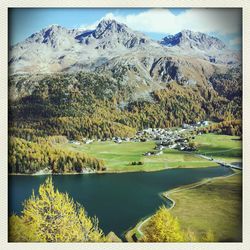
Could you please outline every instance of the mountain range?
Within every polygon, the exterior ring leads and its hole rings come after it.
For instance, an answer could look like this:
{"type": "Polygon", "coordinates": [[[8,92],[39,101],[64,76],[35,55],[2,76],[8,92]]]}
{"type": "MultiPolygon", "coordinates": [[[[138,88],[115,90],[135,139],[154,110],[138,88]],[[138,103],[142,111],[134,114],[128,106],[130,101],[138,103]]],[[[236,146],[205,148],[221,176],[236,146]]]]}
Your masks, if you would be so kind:
{"type": "MultiPolygon", "coordinates": [[[[217,64],[232,64],[239,63],[240,59],[239,52],[230,50],[222,41],[217,38],[198,32],[193,32],[189,30],[184,30],[174,35],[165,36],[161,41],[155,41],[140,32],[134,31],[124,24],[119,23],[114,20],[104,19],[97,26],[94,30],[69,29],[56,25],[52,25],[43,29],[39,32],[33,34],[24,41],[12,46],[10,50],[9,64],[11,73],[29,73],[35,71],[41,73],[60,72],[65,71],[92,70],[106,63],[112,59],[130,56],[134,58],[142,54],[146,58],[152,58],[154,63],[162,57],[176,56],[180,57],[190,56],[217,64]]],[[[143,66],[142,60],[140,65],[143,66]]]]}
{"type": "Polygon", "coordinates": [[[9,114],[9,120],[13,135],[24,139],[49,135],[64,135],[70,138],[101,138],[117,136],[128,136],[135,131],[148,127],[171,127],[203,120],[222,121],[226,119],[241,119],[242,87],[240,52],[231,50],[220,39],[198,32],[184,30],[172,36],[168,35],[159,41],[154,41],[144,34],[133,30],[125,25],[113,20],[102,20],[94,30],[67,29],[57,25],[53,25],[33,34],[24,41],[11,47],[9,53],[9,99],[10,103],[9,114]]]}

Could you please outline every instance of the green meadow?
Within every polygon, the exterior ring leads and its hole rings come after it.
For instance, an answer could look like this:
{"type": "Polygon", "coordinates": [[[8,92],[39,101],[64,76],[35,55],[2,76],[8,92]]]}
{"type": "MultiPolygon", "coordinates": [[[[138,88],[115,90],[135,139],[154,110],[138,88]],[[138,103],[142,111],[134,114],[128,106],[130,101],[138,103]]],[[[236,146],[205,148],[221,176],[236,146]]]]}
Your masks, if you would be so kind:
{"type": "Polygon", "coordinates": [[[220,135],[214,134],[205,134],[195,137],[195,141],[198,145],[198,149],[197,153],[200,153],[229,163],[240,162],[242,161],[242,141],[241,141],[239,136],[220,135]]]}
{"type": "Polygon", "coordinates": [[[242,202],[241,198],[242,186],[242,176],[239,172],[238,174],[230,177],[223,178],[216,178],[200,186],[185,190],[185,187],[181,187],[182,190],[178,192],[170,194],[170,197],[175,200],[176,204],[174,208],[170,212],[177,217],[182,228],[187,230],[190,229],[200,236],[209,230],[213,232],[216,241],[241,241],[242,229],[242,219],[241,215],[242,211],[242,202]]]}
{"type": "Polygon", "coordinates": [[[155,143],[156,142],[150,141],[146,142],[123,142],[119,144],[112,142],[95,142],[91,144],[76,145],[67,143],[68,144],[62,144],[58,147],[62,147],[65,149],[82,152],[84,152],[99,159],[103,159],[107,168],[107,171],[112,172],[146,171],[155,171],[170,168],[192,168],[199,167],[218,166],[217,164],[201,158],[189,153],[179,151],[172,149],[167,149],[163,150],[163,154],[156,156],[144,156],[143,153],[150,151],[154,151],[155,143]],[[142,162],[144,165],[132,165],[132,162],[142,162]]]}
{"type": "MultiPolygon", "coordinates": [[[[204,180],[199,183],[183,186],[173,190],[170,190],[170,198],[175,201],[175,205],[171,211],[171,212],[178,220],[183,231],[192,231],[196,236],[196,241],[198,241],[208,232],[212,232],[215,241],[222,242],[232,242],[230,241],[238,242],[242,240],[242,175],[237,170],[235,175],[228,177],[221,177],[210,180],[204,180]]],[[[140,240],[141,236],[138,230],[139,225],[144,221],[140,220],[137,225],[126,233],[126,238],[129,242],[133,242],[133,234],[140,240]]],[[[142,233],[148,225],[148,222],[147,222],[141,227],[142,233]]]]}

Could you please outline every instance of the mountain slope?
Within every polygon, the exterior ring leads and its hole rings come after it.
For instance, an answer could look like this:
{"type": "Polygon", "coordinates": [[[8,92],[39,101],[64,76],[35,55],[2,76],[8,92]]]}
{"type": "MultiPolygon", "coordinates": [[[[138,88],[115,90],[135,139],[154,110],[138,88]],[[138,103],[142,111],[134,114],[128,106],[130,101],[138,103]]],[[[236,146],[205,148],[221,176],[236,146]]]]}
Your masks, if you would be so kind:
{"type": "Polygon", "coordinates": [[[220,121],[241,118],[241,72],[230,71],[225,74],[216,73],[210,78],[211,84],[179,84],[174,81],[157,89],[148,90],[148,96],[139,96],[133,99],[135,93],[140,93],[137,86],[120,84],[117,80],[109,76],[98,73],[83,73],[40,75],[15,75],[10,78],[9,99],[9,134],[26,140],[47,135],[63,135],[71,139],[81,140],[85,138],[111,138],[115,136],[130,137],[137,131],[149,127],[167,127],[180,126],[184,123],[191,123],[206,120],[220,121]]]}
{"type": "MultiPolygon", "coordinates": [[[[148,101],[152,101],[152,92],[165,89],[170,84],[175,82],[181,85],[195,87],[196,85],[206,89],[210,88],[213,83],[214,88],[220,89],[217,79],[222,73],[226,76],[228,71],[233,68],[239,71],[240,60],[226,48],[225,44],[217,38],[198,32],[194,32],[185,30],[173,36],[169,36],[164,38],[161,43],[152,40],[143,34],[132,30],[124,24],[119,23],[114,20],[107,20],[103,19],[94,30],[67,29],[57,25],[50,26],[30,36],[23,42],[17,44],[10,48],[9,69],[10,74],[50,74],[61,73],[64,78],[66,73],[73,74],[79,72],[97,73],[107,78],[104,82],[112,82],[111,86],[98,84],[96,88],[103,88],[103,95],[106,96],[106,92],[113,96],[118,94],[124,105],[142,98],[148,101]]],[[[221,81],[225,82],[225,77],[220,77],[221,81]]]]}

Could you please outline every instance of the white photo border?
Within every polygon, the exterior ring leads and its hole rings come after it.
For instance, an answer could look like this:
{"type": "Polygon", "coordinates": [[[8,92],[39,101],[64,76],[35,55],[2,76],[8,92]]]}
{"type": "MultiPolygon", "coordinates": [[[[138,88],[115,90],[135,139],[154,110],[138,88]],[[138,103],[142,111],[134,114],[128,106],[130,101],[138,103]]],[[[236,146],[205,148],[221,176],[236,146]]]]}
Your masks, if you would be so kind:
{"type": "Polygon", "coordinates": [[[73,248],[76,249],[91,249],[95,250],[104,249],[112,249],[116,250],[123,249],[138,249],[152,250],[157,249],[161,250],[165,249],[170,250],[206,250],[250,250],[250,180],[250,169],[247,167],[250,166],[250,115],[247,114],[250,112],[250,72],[248,72],[250,64],[250,0],[150,0],[60,0],[44,0],[40,2],[33,0],[2,0],[0,11],[0,108],[0,157],[1,161],[0,168],[0,202],[1,206],[0,221],[0,249],[9,250],[22,249],[27,250],[46,249],[61,250],[73,248]],[[28,7],[32,8],[115,8],[182,8],[186,7],[201,8],[242,8],[243,20],[242,32],[243,40],[242,48],[243,72],[243,169],[243,243],[8,243],[8,165],[8,100],[8,8],[24,8],[28,7]]]}

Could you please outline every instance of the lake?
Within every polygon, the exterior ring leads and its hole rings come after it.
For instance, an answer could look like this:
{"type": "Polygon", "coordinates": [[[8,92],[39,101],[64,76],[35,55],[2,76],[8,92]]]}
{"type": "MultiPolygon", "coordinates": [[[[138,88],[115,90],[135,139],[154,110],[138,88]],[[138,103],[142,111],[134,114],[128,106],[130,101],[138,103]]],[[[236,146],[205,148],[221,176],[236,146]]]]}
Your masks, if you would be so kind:
{"type": "MultiPolygon", "coordinates": [[[[83,205],[90,216],[96,215],[99,219],[100,226],[106,234],[113,230],[119,237],[123,238],[125,233],[130,227],[135,226],[138,221],[142,218],[150,215],[154,213],[161,204],[169,205],[159,194],[164,191],[166,191],[182,185],[193,183],[205,178],[227,175],[233,172],[232,170],[224,167],[210,167],[208,168],[180,169],[172,169],[154,172],[120,173],[122,174],[100,174],[78,175],[57,175],[53,176],[53,181],[56,187],[62,192],[68,192],[73,199],[83,205]]],[[[9,214],[14,212],[18,214],[22,209],[22,202],[29,197],[34,189],[36,194],[40,184],[45,180],[47,176],[9,176],[9,214]]]]}

